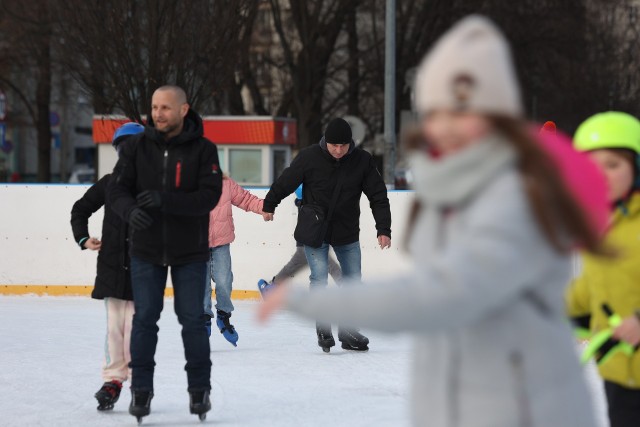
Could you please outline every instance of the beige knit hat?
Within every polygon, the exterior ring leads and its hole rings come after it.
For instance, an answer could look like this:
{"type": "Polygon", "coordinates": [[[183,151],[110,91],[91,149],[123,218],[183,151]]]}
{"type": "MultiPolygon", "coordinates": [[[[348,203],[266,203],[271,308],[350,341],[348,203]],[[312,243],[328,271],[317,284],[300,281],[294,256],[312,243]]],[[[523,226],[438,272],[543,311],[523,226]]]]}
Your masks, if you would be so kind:
{"type": "Polygon", "coordinates": [[[507,40],[493,22],[483,16],[472,15],[459,22],[441,37],[423,60],[417,71],[415,86],[415,105],[418,113],[423,114],[439,109],[454,111],[470,111],[519,117],[523,115],[520,92],[507,40]]]}

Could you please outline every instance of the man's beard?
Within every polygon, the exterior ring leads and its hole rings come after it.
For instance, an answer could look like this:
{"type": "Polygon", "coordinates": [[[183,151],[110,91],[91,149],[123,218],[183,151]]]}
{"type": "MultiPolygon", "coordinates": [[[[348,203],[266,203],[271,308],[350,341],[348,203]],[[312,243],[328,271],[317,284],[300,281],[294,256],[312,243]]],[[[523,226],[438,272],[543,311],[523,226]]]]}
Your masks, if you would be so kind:
{"type": "Polygon", "coordinates": [[[175,124],[177,125],[169,125],[163,130],[158,129],[158,132],[164,137],[165,137],[170,133],[178,129],[179,128],[179,124],[175,124]]]}

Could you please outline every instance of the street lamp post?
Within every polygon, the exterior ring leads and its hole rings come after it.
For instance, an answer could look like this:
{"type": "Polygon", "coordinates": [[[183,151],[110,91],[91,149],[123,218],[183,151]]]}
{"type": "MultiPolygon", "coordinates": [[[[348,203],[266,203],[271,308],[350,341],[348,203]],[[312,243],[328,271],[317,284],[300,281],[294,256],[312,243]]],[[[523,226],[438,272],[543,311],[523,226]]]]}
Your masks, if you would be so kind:
{"type": "Polygon", "coordinates": [[[385,154],[385,165],[384,169],[385,183],[393,189],[395,174],[396,151],[395,112],[396,108],[395,104],[396,96],[396,60],[395,56],[396,10],[396,0],[386,0],[385,27],[385,61],[384,128],[385,154]]]}

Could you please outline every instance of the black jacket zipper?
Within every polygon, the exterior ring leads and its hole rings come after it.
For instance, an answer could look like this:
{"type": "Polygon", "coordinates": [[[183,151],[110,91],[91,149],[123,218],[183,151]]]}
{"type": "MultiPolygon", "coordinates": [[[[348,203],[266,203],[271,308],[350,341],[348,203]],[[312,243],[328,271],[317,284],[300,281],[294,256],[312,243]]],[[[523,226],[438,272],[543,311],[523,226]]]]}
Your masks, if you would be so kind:
{"type": "MultiPolygon", "coordinates": [[[[163,259],[162,257],[163,267],[168,265],[167,243],[168,236],[167,223],[166,216],[164,211],[162,211],[163,242],[163,259]]],[[[167,181],[168,159],[168,147],[165,147],[163,161],[163,173],[162,188],[163,192],[167,192],[167,181]]]]}

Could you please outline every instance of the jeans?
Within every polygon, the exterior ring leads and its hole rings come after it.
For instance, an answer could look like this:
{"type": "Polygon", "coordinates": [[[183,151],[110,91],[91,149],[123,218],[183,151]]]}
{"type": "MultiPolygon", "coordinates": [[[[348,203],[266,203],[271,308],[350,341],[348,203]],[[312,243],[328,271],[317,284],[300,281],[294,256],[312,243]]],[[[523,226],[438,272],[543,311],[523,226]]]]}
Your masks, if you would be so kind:
{"type": "MultiPolygon", "coordinates": [[[[153,391],[154,386],[153,381],[155,362],[154,358],[158,337],[158,328],[157,323],[163,310],[164,296],[168,271],[168,267],[150,263],[135,257],[131,257],[131,275],[135,309],[133,320],[131,338],[131,359],[130,366],[132,370],[131,390],[153,391]]],[[[196,262],[183,265],[171,266],[171,274],[174,290],[174,306],[179,322],[182,326],[182,338],[185,352],[188,386],[190,391],[210,390],[211,365],[209,342],[202,313],[202,303],[204,295],[203,282],[206,276],[206,262],[196,262]]]]}
{"type": "Polygon", "coordinates": [[[210,259],[208,263],[204,301],[204,312],[212,318],[215,316],[212,310],[211,291],[211,280],[215,281],[216,301],[216,309],[230,314],[234,309],[231,299],[233,277],[230,250],[230,244],[220,246],[210,248],[210,259]]]}
{"type": "MultiPolygon", "coordinates": [[[[309,246],[304,247],[306,257],[311,271],[310,280],[311,289],[327,286],[329,270],[329,244],[325,243],[319,248],[313,248],[309,246]]],[[[342,279],[361,279],[361,253],[359,241],[350,244],[338,246],[332,246],[342,270],[342,279]]]]}
{"type": "MultiPolygon", "coordinates": [[[[297,246],[294,254],[289,261],[274,278],[275,283],[281,283],[282,281],[291,279],[301,270],[307,266],[308,264],[303,245],[297,246]]],[[[329,266],[329,273],[336,283],[340,281],[342,276],[342,272],[340,267],[330,252],[328,256],[329,266]]]]}

